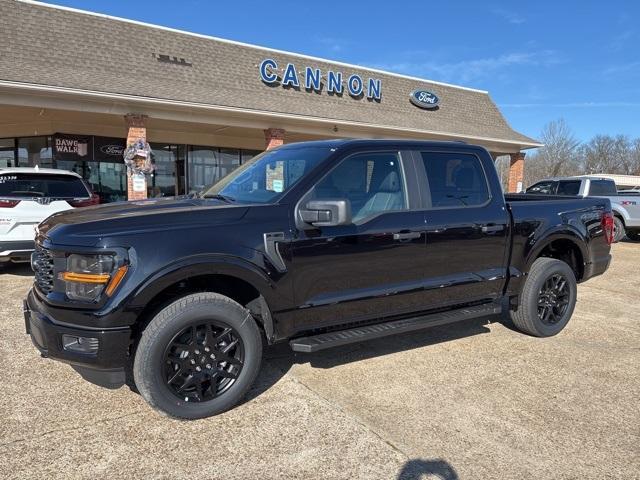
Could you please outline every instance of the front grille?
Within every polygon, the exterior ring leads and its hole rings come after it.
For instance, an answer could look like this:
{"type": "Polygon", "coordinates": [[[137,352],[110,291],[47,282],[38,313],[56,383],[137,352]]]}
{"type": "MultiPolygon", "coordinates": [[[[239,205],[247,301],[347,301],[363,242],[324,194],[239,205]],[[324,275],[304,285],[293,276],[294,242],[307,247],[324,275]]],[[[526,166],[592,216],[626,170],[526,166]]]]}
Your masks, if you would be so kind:
{"type": "Polygon", "coordinates": [[[48,250],[37,244],[36,245],[32,260],[32,266],[35,273],[35,283],[40,291],[45,294],[49,294],[53,290],[54,278],[54,259],[52,253],[48,250]]]}

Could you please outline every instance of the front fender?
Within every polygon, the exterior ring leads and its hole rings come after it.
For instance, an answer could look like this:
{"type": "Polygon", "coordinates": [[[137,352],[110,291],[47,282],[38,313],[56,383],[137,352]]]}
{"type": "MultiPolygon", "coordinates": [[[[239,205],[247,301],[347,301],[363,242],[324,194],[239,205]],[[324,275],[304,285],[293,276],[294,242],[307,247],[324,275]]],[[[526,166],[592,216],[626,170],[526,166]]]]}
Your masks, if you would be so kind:
{"type": "Polygon", "coordinates": [[[244,259],[232,256],[216,254],[202,254],[179,259],[163,267],[152,274],[132,292],[130,308],[135,309],[143,308],[157,295],[168,287],[181,281],[198,276],[219,274],[231,276],[247,282],[253,286],[264,298],[270,308],[276,307],[286,300],[277,292],[277,284],[281,278],[272,278],[269,273],[261,271],[258,267],[244,259]]]}

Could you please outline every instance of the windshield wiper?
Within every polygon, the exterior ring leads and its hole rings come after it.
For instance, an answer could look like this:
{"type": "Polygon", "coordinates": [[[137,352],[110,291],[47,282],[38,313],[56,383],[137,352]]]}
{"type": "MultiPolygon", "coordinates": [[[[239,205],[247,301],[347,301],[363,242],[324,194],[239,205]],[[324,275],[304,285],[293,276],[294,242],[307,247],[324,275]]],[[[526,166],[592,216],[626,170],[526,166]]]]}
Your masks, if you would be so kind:
{"type": "Polygon", "coordinates": [[[203,198],[210,199],[216,199],[225,201],[227,203],[233,203],[236,201],[233,197],[221,194],[205,194],[201,197],[203,198]]]}

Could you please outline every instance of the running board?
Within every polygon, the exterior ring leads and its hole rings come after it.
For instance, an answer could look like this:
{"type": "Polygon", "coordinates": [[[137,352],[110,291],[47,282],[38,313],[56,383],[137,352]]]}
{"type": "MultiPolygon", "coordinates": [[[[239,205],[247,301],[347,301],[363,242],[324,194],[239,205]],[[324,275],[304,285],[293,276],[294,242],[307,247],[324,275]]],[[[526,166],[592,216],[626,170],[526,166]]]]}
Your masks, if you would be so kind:
{"type": "Polygon", "coordinates": [[[293,339],[289,343],[292,351],[310,353],[334,347],[417,330],[440,325],[491,315],[500,314],[501,306],[493,304],[488,304],[410,318],[348,329],[293,339]]]}

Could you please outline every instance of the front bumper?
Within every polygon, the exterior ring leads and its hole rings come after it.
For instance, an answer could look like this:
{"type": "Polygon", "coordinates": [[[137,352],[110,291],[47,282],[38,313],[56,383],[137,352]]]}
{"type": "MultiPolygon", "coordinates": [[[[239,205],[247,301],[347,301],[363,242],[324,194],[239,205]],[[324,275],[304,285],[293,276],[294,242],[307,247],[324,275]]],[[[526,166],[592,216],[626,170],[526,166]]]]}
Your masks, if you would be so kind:
{"type": "Polygon", "coordinates": [[[62,323],[57,319],[50,318],[45,312],[42,303],[31,289],[24,303],[24,314],[26,333],[30,335],[33,343],[40,352],[42,356],[68,363],[87,380],[98,385],[109,388],[118,388],[126,382],[125,369],[129,352],[131,333],[130,328],[100,329],[80,328],[62,323]],[[86,351],[77,351],[70,339],[82,339],[86,351]]]}
{"type": "Polygon", "coordinates": [[[7,262],[11,261],[16,263],[29,262],[31,254],[34,250],[35,246],[34,240],[20,240],[18,241],[0,241],[0,262],[7,262]]]}

